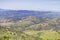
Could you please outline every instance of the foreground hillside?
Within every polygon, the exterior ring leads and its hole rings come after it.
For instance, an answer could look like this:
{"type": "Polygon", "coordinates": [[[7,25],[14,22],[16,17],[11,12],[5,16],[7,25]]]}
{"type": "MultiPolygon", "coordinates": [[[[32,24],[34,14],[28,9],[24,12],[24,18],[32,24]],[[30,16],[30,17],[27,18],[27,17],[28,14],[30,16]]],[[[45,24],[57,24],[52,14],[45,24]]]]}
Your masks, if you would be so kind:
{"type": "Polygon", "coordinates": [[[54,17],[56,18],[44,17],[30,16],[25,16],[27,17],[22,17],[19,19],[15,19],[11,18],[7,19],[9,18],[0,18],[0,40],[60,40],[60,18],[58,18],[54,17]]]}
{"type": "Polygon", "coordinates": [[[56,12],[46,11],[38,11],[24,10],[10,10],[0,9],[0,40],[60,40],[60,12],[56,12]]]}

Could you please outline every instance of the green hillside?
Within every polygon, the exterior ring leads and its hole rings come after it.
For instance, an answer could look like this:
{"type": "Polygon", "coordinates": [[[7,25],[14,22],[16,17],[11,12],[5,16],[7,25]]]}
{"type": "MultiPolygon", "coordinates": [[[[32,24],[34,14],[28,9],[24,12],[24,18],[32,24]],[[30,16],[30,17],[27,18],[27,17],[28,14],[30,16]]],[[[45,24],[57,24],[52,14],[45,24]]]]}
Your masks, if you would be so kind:
{"type": "Polygon", "coordinates": [[[55,18],[43,17],[29,16],[27,17],[22,17],[21,19],[17,19],[15,20],[11,19],[1,18],[0,23],[0,40],[60,40],[60,19],[59,18],[55,18]],[[3,19],[4,19],[4,20],[3,21],[3,19]]]}

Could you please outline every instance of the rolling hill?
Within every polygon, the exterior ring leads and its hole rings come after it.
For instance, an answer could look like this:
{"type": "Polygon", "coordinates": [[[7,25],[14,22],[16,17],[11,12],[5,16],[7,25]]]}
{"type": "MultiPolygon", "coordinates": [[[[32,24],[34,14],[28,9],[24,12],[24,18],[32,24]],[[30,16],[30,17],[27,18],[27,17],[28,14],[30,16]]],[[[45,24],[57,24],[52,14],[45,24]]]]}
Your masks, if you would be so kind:
{"type": "Polygon", "coordinates": [[[0,40],[60,40],[60,12],[44,11],[39,11],[25,10],[12,10],[0,9],[0,40]]]}

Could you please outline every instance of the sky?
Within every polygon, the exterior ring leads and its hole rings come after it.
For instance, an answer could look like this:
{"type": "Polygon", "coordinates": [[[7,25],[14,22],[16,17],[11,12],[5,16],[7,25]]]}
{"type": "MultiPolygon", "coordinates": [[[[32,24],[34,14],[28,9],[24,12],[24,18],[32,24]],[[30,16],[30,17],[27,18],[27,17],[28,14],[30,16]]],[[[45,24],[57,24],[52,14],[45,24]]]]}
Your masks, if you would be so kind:
{"type": "Polygon", "coordinates": [[[0,8],[2,9],[6,9],[19,10],[32,10],[45,11],[60,11],[60,0],[0,0],[0,8]]]}

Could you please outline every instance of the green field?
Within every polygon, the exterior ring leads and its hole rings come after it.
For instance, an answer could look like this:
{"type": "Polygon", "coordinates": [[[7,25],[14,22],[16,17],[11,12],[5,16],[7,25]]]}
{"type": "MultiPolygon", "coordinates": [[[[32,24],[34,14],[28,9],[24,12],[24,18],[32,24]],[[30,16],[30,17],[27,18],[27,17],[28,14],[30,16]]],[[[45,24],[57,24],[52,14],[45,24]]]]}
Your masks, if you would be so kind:
{"type": "MultiPolygon", "coordinates": [[[[4,22],[0,22],[0,40],[60,40],[60,19],[56,18],[40,18],[42,19],[38,18],[31,16],[32,17],[27,17],[23,19],[19,20],[21,19],[17,20],[19,21],[15,20],[9,21],[5,22],[4,20],[4,22]]],[[[1,20],[2,20],[2,19],[1,18],[1,20]]],[[[7,20],[7,19],[6,18],[6,20],[7,20]]]]}

